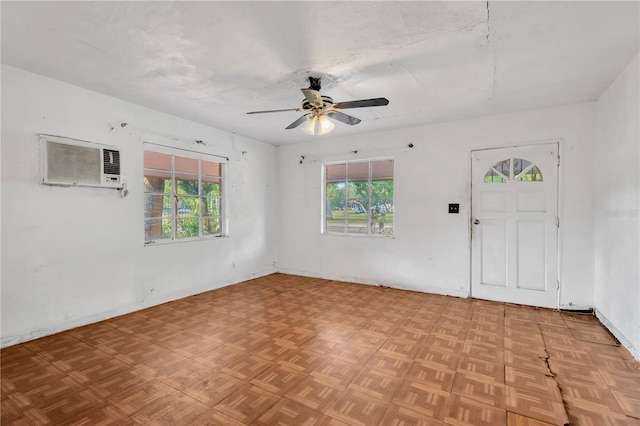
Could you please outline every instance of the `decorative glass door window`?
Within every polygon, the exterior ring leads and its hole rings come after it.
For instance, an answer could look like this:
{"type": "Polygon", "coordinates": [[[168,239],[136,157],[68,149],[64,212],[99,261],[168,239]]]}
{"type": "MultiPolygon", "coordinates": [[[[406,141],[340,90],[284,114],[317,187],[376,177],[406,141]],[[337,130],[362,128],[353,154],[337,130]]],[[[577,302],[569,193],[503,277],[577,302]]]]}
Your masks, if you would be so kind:
{"type": "Polygon", "coordinates": [[[503,183],[509,181],[532,182],[539,181],[543,181],[542,175],[538,167],[527,160],[519,158],[510,158],[497,163],[486,172],[484,179],[484,183],[503,183]]]}

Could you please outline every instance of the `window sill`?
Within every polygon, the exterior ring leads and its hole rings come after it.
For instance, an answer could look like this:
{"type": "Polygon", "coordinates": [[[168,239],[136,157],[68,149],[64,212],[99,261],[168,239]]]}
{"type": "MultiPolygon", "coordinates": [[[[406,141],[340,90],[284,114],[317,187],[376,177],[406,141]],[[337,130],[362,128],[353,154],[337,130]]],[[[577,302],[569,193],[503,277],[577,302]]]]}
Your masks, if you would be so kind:
{"type": "Polygon", "coordinates": [[[193,238],[172,239],[160,240],[155,240],[143,243],[145,247],[166,245],[178,243],[193,242],[208,241],[218,239],[225,239],[229,237],[227,234],[222,234],[220,235],[214,235],[205,237],[193,238]]]}
{"type": "Polygon", "coordinates": [[[333,233],[323,232],[320,234],[324,236],[347,237],[363,238],[384,239],[395,239],[395,234],[351,234],[333,233]]]}

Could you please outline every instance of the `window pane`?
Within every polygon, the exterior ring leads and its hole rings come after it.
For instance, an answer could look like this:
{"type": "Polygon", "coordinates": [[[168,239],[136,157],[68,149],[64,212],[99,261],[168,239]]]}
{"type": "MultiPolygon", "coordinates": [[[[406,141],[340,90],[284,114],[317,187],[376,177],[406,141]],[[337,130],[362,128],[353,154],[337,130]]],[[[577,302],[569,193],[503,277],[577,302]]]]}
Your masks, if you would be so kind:
{"type": "Polygon", "coordinates": [[[221,163],[203,160],[201,160],[201,164],[202,170],[203,181],[205,181],[204,177],[222,177],[222,170],[221,163]]]}
{"type": "Polygon", "coordinates": [[[346,164],[336,164],[332,165],[326,165],[326,182],[337,182],[346,180],[346,164]]]}
{"type": "Polygon", "coordinates": [[[176,174],[182,174],[182,173],[194,175],[198,175],[199,171],[198,164],[198,159],[179,156],[174,156],[174,160],[175,170],[176,174]]]}
{"type": "Polygon", "coordinates": [[[176,218],[176,238],[193,238],[199,236],[199,218],[195,217],[189,218],[176,218]]]}
{"type": "Polygon", "coordinates": [[[154,170],[160,172],[165,172],[165,177],[168,172],[169,177],[171,174],[171,155],[152,151],[144,150],[144,169],[154,170]]]}
{"type": "Polygon", "coordinates": [[[349,198],[348,202],[347,217],[347,233],[368,234],[368,218],[369,204],[368,197],[364,198],[349,198]]]}
{"type": "Polygon", "coordinates": [[[355,162],[351,163],[347,163],[347,181],[363,181],[367,182],[369,178],[369,162],[355,162]]]}
{"type": "MultiPolygon", "coordinates": [[[[346,185],[344,180],[340,181],[328,182],[326,184],[326,231],[334,233],[345,233],[345,195],[346,185]]],[[[342,164],[338,171],[333,170],[333,173],[341,172],[343,180],[345,177],[346,166],[342,164]]],[[[331,166],[327,166],[327,170],[331,167],[335,167],[336,165],[331,166]]],[[[333,177],[337,178],[339,176],[336,175],[333,177]]]]}
{"type": "Polygon", "coordinates": [[[510,159],[509,159],[496,163],[493,167],[494,169],[499,172],[503,174],[506,178],[510,178],[510,159]]]}
{"type": "Polygon", "coordinates": [[[155,192],[156,193],[171,192],[171,156],[167,154],[144,150],[144,192],[151,193],[155,192]]]}
{"type": "Polygon", "coordinates": [[[533,167],[520,177],[516,180],[521,181],[543,181],[542,175],[538,167],[537,166],[533,166],[533,167]]]}
{"type": "Polygon", "coordinates": [[[221,201],[219,198],[211,197],[202,197],[202,209],[203,207],[202,216],[220,216],[221,208],[221,201]]]}
{"type": "MultiPolygon", "coordinates": [[[[346,187],[348,199],[347,212],[347,233],[368,234],[369,191],[368,177],[364,180],[356,181],[348,181],[346,187]]],[[[368,174],[368,163],[354,163],[349,163],[347,167],[348,175],[355,177],[360,176],[366,169],[368,174]]]]}
{"type": "Polygon", "coordinates": [[[385,160],[381,161],[376,161],[372,162],[372,181],[383,180],[392,180],[393,178],[394,160],[385,160]]]}
{"type": "Polygon", "coordinates": [[[378,180],[371,183],[372,190],[371,203],[371,232],[378,234],[391,234],[393,230],[394,200],[393,202],[394,190],[394,180],[378,180]]]}
{"type": "Polygon", "coordinates": [[[145,241],[150,241],[154,240],[167,239],[171,238],[171,223],[170,219],[166,218],[164,219],[158,218],[156,219],[145,219],[145,241]]]}
{"type": "Polygon", "coordinates": [[[198,180],[196,176],[185,179],[176,179],[177,193],[179,195],[198,195],[198,180]]]}
{"type": "Polygon", "coordinates": [[[202,217],[202,235],[213,235],[221,233],[220,218],[215,216],[210,217],[202,217]]]}
{"type": "Polygon", "coordinates": [[[219,196],[220,194],[220,186],[219,184],[209,183],[203,183],[202,186],[202,195],[205,196],[219,196]]]}
{"type": "Polygon", "coordinates": [[[151,195],[147,194],[145,197],[144,214],[145,218],[149,218],[170,217],[172,208],[171,204],[172,196],[166,195],[151,195]]]}
{"type": "Polygon", "coordinates": [[[145,169],[144,186],[144,192],[149,193],[161,193],[172,194],[172,188],[170,175],[168,178],[152,176],[147,176],[146,173],[147,171],[145,169]]]}
{"type": "Polygon", "coordinates": [[[514,158],[513,161],[513,169],[514,177],[517,176],[531,164],[532,163],[527,160],[518,158],[514,158]]]}
{"type": "Polygon", "coordinates": [[[492,167],[485,175],[484,182],[487,183],[502,183],[506,182],[504,178],[502,178],[492,167]]]}
{"type": "Polygon", "coordinates": [[[199,214],[199,205],[197,197],[179,196],[177,198],[177,217],[197,217],[199,214]]]}

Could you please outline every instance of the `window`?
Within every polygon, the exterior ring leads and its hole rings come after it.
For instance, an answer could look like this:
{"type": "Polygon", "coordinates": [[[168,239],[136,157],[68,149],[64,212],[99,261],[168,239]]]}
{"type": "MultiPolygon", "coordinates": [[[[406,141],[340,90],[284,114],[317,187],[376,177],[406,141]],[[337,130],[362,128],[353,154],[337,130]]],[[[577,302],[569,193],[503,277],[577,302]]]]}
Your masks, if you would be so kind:
{"type": "Polygon", "coordinates": [[[196,157],[192,153],[178,154],[144,150],[144,197],[145,243],[168,240],[191,239],[223,235],[222,187],[223,179],[223,163],[196,157]]]}
{"type": "Polygon", "coordinates": [[[485,174],[484,183],[503,183],[512,180],[523,182],[542,181],[542,174],[538,167],[534,165],[528,160],[517,158],[513,158],[498,162],[485,174]]]}
{"type": "Polygon", "coordinates": [[[393,200],[394,186],[394,159],[335,163],[325,165],[324,176],[325,197],[324,204],[325,211],[323,228],[325,233],[330,234],[357,235],[392,235],[394,210],[393,200]]]}

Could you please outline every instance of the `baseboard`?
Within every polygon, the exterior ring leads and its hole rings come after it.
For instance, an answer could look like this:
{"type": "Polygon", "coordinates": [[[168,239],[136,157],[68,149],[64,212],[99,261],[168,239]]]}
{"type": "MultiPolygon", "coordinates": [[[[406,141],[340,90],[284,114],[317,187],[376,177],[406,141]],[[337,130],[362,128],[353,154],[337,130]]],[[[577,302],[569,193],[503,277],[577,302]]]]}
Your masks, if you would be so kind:
{"type": "Polygon", "coordinates": [[[614,335],[624,348],[629,351],[632,356],[637,360],[640,361],[640,352],[629,339],[624,336],[613,324],[611,321],[609,321],[596,307],[595,312],[596,316],[604,326],[608,329],[610,333],[614,335]]]}
{"type": "Polygon", "coordinates": [[[417,286],[410,284],[394,282],[390,282],[382,280],[374,280],[362,277],[327,273],[320,274],[310,271],[304,271],[278,267],[279,273],[331,280],[368,285],[387,287],[401,290],[405,290],[465,298],[469,298],[469,292],[467,291],[450,289],[436,286],[417,286]]]}

